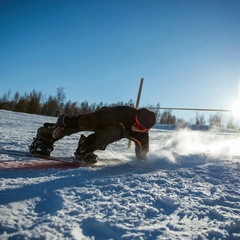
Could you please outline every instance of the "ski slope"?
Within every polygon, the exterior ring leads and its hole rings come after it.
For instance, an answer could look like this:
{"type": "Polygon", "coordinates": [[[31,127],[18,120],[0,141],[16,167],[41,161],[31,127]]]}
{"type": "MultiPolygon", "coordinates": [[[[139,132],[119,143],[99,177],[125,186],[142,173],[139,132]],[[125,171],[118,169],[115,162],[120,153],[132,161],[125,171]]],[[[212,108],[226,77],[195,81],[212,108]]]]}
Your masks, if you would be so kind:
{"type": "MultiPolygon", "coordinates": [[[[125,139],[108,146],[107,150],[97,152],[101,161],[94,167],[75,168],[0,169],[0,239],[91,239],[182,239],[240,239],[240,132],[221,129],[206,130],[172,129],[165,126],[156,125],[150,132],[150,151],[146,162],[136,161],[134,154],[134,143],[129,150],[125,139]]],[[[56,118],[0,110],[0,149],[26,150],[36,133],[37,128],[45,122],[55,122],[56,118]]],[[[53,156],[66,157],[72,156],[76,148],[80,133],[62,139],[56,143],[53,156]]],[[[0,163],[4,161],[31,161],[32,159],[16,156],[10,156],[1,154],[0,163]]]]}

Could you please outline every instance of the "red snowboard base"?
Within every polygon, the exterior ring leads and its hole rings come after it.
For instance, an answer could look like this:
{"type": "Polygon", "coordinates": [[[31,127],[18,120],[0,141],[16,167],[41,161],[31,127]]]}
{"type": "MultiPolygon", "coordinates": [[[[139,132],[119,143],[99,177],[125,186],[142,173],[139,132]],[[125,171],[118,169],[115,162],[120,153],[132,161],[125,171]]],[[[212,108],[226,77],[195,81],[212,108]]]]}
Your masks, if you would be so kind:
{"type": "Polygon", "coordinates": [[[0,169],[39,169],[58,168],[66,168],[64,169],[71,168],[75,168],[91,166],[92,165],[81,163],[71,163],[56,161],[52,160],[34,159],[31,159],[27,160],[0,160],[0,169]]]}

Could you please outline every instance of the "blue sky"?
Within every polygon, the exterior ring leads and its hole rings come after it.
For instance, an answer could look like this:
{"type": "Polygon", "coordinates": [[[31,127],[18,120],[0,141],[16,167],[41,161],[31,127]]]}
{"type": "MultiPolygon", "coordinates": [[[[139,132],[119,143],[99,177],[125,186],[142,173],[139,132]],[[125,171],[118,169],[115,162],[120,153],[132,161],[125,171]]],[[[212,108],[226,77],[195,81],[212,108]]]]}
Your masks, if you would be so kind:
{"type": "MultiPolygon", "coordinates": [[[[63,87],[66,94],[66,100],[81,102],[86,100],[90,103],[112,103],[120,101],[128,102],[131,98],[135,103],[140,80],[143,76],[144,81],[140,106],[155,105],[160,102],[161,107],[212,108],[229,109],[239,96],[240,66],[240,0],[100,0],[0,0],[0,97],[10,89],[12,97],[17,90],[20,94],[29,93],[34,89],[42,92],[46,97],[56,94],[57,87],[63,87]]],[[[178,113],[180,117],[186,113],[178,113]]]]}

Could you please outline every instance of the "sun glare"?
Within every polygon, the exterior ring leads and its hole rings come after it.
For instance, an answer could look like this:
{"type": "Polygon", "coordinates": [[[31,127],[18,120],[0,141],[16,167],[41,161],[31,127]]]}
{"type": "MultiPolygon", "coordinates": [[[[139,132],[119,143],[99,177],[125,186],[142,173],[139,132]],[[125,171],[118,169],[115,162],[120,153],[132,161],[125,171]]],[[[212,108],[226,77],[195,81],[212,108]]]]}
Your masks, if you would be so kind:
{"type": "Polygon", "coordinates": [[[232,114],[234,118],[238,121],[240,121],[240,83],[239,81],[238,88],[238,97],[233,103],[231,107],[232,114]]]}
{"type": "Polygon", "coordinates": [[[234,118],[237,118],[237,120],[240,120],[240,99],[239,99],[233,103],[231,108],[234,118]]]}

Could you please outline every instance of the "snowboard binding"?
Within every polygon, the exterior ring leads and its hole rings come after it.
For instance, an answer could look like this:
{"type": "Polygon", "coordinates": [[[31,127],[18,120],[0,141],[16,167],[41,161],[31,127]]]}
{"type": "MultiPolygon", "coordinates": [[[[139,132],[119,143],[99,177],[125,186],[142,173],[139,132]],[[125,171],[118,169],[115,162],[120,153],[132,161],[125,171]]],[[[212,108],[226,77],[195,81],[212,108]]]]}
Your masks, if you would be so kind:
{"type": "Polygon", "coordinates": [[[52,134],[55,128],[55,124],[47,123],[46,122],[43,126],[38,129],[37,134],[35,138],[33,138],[33,141],[29,147],[29,149],[30,153],[36,155],[49,157],[54,148],[53,145],[54,141],[52,137],[52,134]]]}
{"type": "Polygon", "coordinates": [[[76,158],[80,161],[84,163],[92,164],[97,163],[98,157],[97,155],[92,152],[88,150],[88,148],[85,143],[86,138],[87,137],[82,134],[79,141],[77,150],[76,150],[74,154],[76,158]]]}

